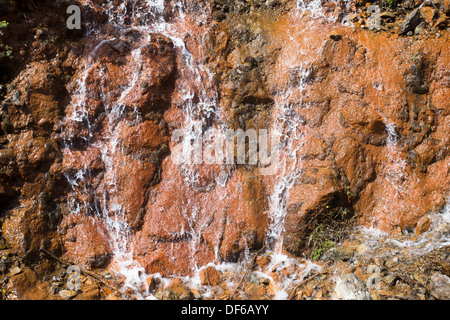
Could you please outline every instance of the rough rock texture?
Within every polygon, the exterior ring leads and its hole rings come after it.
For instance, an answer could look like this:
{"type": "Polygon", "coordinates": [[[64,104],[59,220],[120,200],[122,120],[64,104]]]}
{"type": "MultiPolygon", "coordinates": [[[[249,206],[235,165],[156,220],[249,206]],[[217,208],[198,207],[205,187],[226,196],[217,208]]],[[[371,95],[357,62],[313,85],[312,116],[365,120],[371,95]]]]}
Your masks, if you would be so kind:
{"type": "Polygon", "coordinates": [[[337,277],[335,286],[335,290],[332,296],[332,300],[373,300],[363,281],[355,276],[354,274],[345,274],[337,277]]]}
{"type": "MultiPolygon", "coordinates": [[[[341,241],[354,225],[378,228],[395,236],[415,229],[417,237],[428,232],[431,223],[423,216],[441,210],[448,200],[450,181],[450,96],[448,0],[432,6],[421,1],[407,1],[382,16],[381,32],[367,31],[367,1],[356,1],[345,8],[332,2],[323,6],[330,20],[299,14],[296,1],[198,1],[186,4],[184,21],[176,21],[177,7],[170,1],[161,16],[174,25],[179,37],[170,37],[159,32],[148,33],[140,27],[157,22],[156,17],[125,14],[117,25],[107,19],[121,2],[110,0],[108,13],[101,0],[80,2],[84,15],[82,31],[65,28],[65,1],[0,1],[0,20],[10,24],[1,30],[0,63],[0,270],[3,278],[16,266],[7,286],[19,299],[55,297],[77,299],[73,294],[58,295],[43,278],[60,271],[39,253],[42,247],[69,261],[94,269],[116,267],[115,254],[119,249],[130,254],[149,273],[160,273],[165,276],[186,275],[211,262],[236,262],[266,245],[268,230],[273,227],[274,189],[294,171],[292,184],[281,191],[283,249],[296,256],[323,254],[314,237],[326,230],[330,247],[341,241]],[[256,166],[197,165],[187,168],[175,163],[172,155],[180,146],[170,136],[186,119],[186,104],[215,103],[226,125],[234,129],[271,129],[278,122],[292,153],[283,153],[274,176],[263,176],[256,166]],[[85,36],[93,27],[100,36],[85,36]],[[122,239],[113,233],[123,227],[122,239]],[[340,24],[344,16],[353,26],[340,24]],[[185,66],[188,51],[192,65],[185,66]]],[[[189,299],[196,295],[177,280],[161,297],[189,299]]],[[[192,107],[190,117],[205,120],[204,124],[215,125],[218,117],[192,107]]],[[[245,288],[254,295],[267,295],[266,284],[253,282],[245,288]]],[[[437,297],[445,296],[444,279],[434,277],[434,292],[437,297]]],[[[219,276],[208,268],[203,282],[220,285],[219,276]]],[[[88,285],[86,297],[99,297],[98,285],[88,285]]],[[[335,255],[333,260],[349,259],[351,254],[335,255]]]]}

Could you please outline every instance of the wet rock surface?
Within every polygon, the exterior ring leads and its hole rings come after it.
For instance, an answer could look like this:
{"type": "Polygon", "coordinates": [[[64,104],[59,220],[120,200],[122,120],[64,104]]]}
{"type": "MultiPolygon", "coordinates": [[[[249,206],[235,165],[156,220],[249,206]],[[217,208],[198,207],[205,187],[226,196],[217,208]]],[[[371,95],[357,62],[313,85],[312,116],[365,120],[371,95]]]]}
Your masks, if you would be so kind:
{"type": "MultiPolygon", "coordinates": [[[[102,7],[103,1],[80,1],[86,18],[81,32],[70,31],[60,25],[66,9],[64,2],[37,1],[35,7],[14,1],[0,1],[0,20],[10,24],[0,32],[0,275],[2,299],[124,299],[129,298],[198,299],[449,299],[450,270],[448,238],[448,226],[427,214],[442,211],[448,200],[450,180],[450,105],[448,1],[381,3],[381,30],[369,30],[368,2],[354,1],[343,7],[332,2],[323,4],[323,11],[315,18],[309,2],[299,9],[295,1],[213,1],[186,5],[187,20],[176,23],[176,10],[172,3],[163,9],[164,20],[174,24],[183,38],[141,28],[158,18],[125,15],[123,26],[107,21],[117,3],[111,2],[107,13],[102,7]],[[292,164],[293,156],[283,155],[287,167],[298,171],[283,198],[283,255],[270,249],[258,251],[276,241],[267,234],[274,224],[271,212],[280,171],[274,176],[262,176],[257,168],[245,165],[181,167],[171,156],[178,146],[170,136],[189,117],[181,111],[187,104],[216,104],[226,125],[234,129],[270,129],[283,118],[285,143],[298,153],[298,162],[292,164]],[[87,275],[81,275],[81,288],[73,290],[62,265],[42,253],[43,248],[72,263],[88,268],[122,289],[122,293],[87,275]],[[128,252],[140,266],[138,288],[127,289],[127,280],[118,271],[117,253],[128,252]],[[112,240],[114,233],[127,233],[125,246],[112,240]],[[381,230],[385,235],[378,237],[361,231],[359,227],[381,230]],[[101,37],[83,36],[90,27],[100,31],[101,37]],[[43,20],[38,11],[51,7],[43,20]],[[214,99],[207,95],[213,90],[220,92],[214,99]],[[193,62],[186,67],[186,51],[193,62]],[[249,259],[259,252],[253,266],[249,259]],[[201,90],[210,98],[202,100],[201,90]]],[[[218,116],[198,107],[189,116],[206,124],[216,124],[218,116]]]]}

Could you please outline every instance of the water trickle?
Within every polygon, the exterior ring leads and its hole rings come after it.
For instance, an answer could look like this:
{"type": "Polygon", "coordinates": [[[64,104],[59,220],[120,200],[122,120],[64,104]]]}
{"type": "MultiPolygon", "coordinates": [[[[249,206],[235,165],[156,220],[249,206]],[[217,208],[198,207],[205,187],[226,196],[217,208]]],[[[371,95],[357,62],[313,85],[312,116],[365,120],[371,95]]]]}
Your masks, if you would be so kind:
{"type": "MultiPolygon", "coordinates": [[[[211,12],[205,7],[188,8],[184,1],[147,0],[107,1],[104,8],[108,18],[108,32],[102,34],[99,26],[91,28],[88,34],[92,44],[84,62],[84,69],[79,73],[65,120],[67,130],[63,150],[65,161],[72,164],[73,169],[67,170],[66,176],[72,190],[68,198],[71,214],[102,224],[99,232],[104,232],[109,243],[112,259],[111,268],[125,276],[125,285],[150,298],[141,288],[148,271],[136,259],[137,234],[123,200],[128,195],[119,181],[129,174],[122,171],[124,156],[133,157],[121,137],[122,128],[137,127],[147,118],[136,104],[146,83],[143,74],[149,67],[145,59],[145,49],[162,35],[169,40],[175,52],[176,68],[170,100],[171,107],[181,113],[175,127],[185,133],[182,145],[170,144],[170,154],[158,166],[171,169],[161,173],[170,175],[155,185],[152,207],[143,202],[144,217],[176,215],[181,218],[162,223],[156,217],[153,225],[141,232],[148,238],[155,237],[153,227],[164,234],[158,241],[165,244],[162,255],[175,265],[181,248],[189,265],[181,272],[192,275],[182,279],[194,286],[199,286],[199,274],[206,261],[218,269],[236,275],[228,284],[232,290],[246,265],[253,256],[252,249],[265,243],[267,249],[261,254],[271,254],[271,260],[265,271],[293,267],[299,262],[283,253],[283,234],[290,194],[304,171],[305,142],[312,130],[300,113],[310,107],[303,100],[311,74],[310,67],[317,57],[309,53],[308,36],[303,37],[304,43],[287,32],[292,45],[299,54],[285,53],[286,59],[280,61],[279,90],[274,90],[269,131],[277,143],[278,158],[273,164],[273,174],[260,177],[264,185],[264,216],[255,222],[256,227],[265,223],[265,239],[256,243],[254,233],[240,234],[246,225],[254,194],[250,192],[248,197],[238,209],[244,218],[240,222],[228,212],[230,204],[222,205],[231,199],[235,202],[241,201],[242,194],[230,194],[230,184],[234,183],[234,193],[242,192],[246,182],[256,180],[252,172],[249,180],[236,178],[239,174],[244,175],[234,164],[220,164],[209,167],[199,161],[175,161],[176,147],[183,147],[184,156],[195,154],[197,146],[194,141],[200,141],[202,147],[208,147],[209,142],[200,140],[207,131],[214,129],[218,135],[224,135],[230,127],[226,112],[219,103],[219,94],[212,74],[202,59],[204,48],[200,43],[209,30],[211,12]],[[116,52],[127,51],[126,72],[118,69],[110,69],[102,53],[112,47],[116,52]],[[245,248],[235,256],[223,257],[222,247],[225,242],[233,250],[236,245],[245,248]],[[92,90],[92,78],[119,83],[113,92],[108,92],[105,83],[101,82],[92,90]],[[175,193],[175,204],[168,205],[161,198],[164,193],[175,193]],[[294,64],[296,79],[281,80],[291,71],[294,64]],[[132,48],[124,49],[120,42],[130,36],[134,40],[126,43],[132,48]],[[230,234],[238,239],[224,239],[225,228],[231,229],[230,234]],[[209,243],[205,239],[205,229],[214,224],[214,231],[209,230],[209,243]],[[206,248],[215,252],[206,258],[200,256],[206,248]],[[92,95],[102,101],[101,107],[92,103],[92,95]]],[[[388,199],[400,200],[404,192],[403,181],[410,178],[406,171],[406,162],[401,151],[401,138],[397,128],[384,117],[387,150],[390,158],[381,170],[391,183],[388,187],[395,190],[396,196],[388,199]]],[[[258,276],[269,279],[274,285],[275,299],[286,299],[291,288],[313,272],[321,272],[318,264],[306,260],[301,272],[294,272],[278,282],[268,273],[256,272],[258,276]]],[[[298,1],[296,15],[301,11],[307,12],[312,19],[325,17],[324,22],[334,21],[332,15],[326,15],[319,2],[314,0],[309,2],[298,1]]],[[[387,210],[396,204],[381,199],[374,210],[387,210]]],[[[249,189],[258,188],[256,183],[250,185],[249,189]]],[[[444,222],[448,217],[448,212],[442,215],[444,222]]]]}
{"type": "MultiPolygon", "coordinates": [[[[121,125],[132,126],[140,123],[143,116],[136,107],[129,106],[127,101],[136,100],[142,80],[140,75],[145,63],[142,58],[142,50],[152,39],[152,33],[160,33],[171,40],[177,53],[177,78],[174,90],[179,98],[177,103],[183,114],[180,127],[190,139],[186,139],[184,147],[190,153],[195,151],[192,142],[209,129],[215,129],[223,135],[229,128],[222,116],[222,112],[217,102],[217,90],[214,85],[212,73],[189,50],[184,40],[190,35],[192,26],[207,23],[208,9],[197,10],[194,23],[182,1],[174,1],[169,8],[163,0],[131,1],[108,1],[103,8],[108,16],[108,23],[115,30],[111,36],[97,34],[94,27],[88,36],[98,40],[89,53],[84,70],[79,77],[66,120],[66,127],[83,126],[82,136],[76,128],[66,136],[64,153],[67,158],[81,145],[84,150],[91,148],[99,150],[103,168],[103,178],[100,186],[90,186],[89,181],[93,180],[93,173],[89,169],[88,163],[84,163],[81,169],[65,174],[72,188],[69,204],[72,214],[79,215],[93,214],[104,222],[113,257],[112,266],[126,277],[125,285],[137,290],[145,277],[145,270],[133,257],[132,237],[133,231],[126,217],[127,213],[121,202],[118,180],[121,165],[115,158],[125,150],[119,138],[121,125]],[[104,66],[99,68],[96,62],[105,46],[113,45],[129,32],[137,32],[142,35],[131,51],[128,67],[132,69],[123,87],[118,89],[117,97],[112,97],[110,92],[102,91],[94,93],[100,96],[104,105],[105,118],[102,122],[103,134],[100,138],[96,133],[99,125],[93,118],[89,98],[93,93],[89,88],[90,75],[94,73],[101,78],[107,71],[104,66]],[[166,10],[171,10],[170,19],[166,19],[166,10]]],[[[276,96],[272,124],[270,132],[279,142],[279,157],[275,164],[275,174],[267,177],[272,186],[268,198],[268,213],[269,223],[266,236],[267,249],[275,252],[274,263],[290,263],[282,252],[283,235],[287,198],[301,170],[302,139],[307,132],[302,124],[303,120],[297,112],[302,103],[296,97],[303,94],[309,70],[301,65],[297,69],[298,80],[294,85],[286,83],[285,88],[276,96]]],[[[209,222],[200,223],[200,218],[207,210],[208,204],[198,204],[202,194],[196,192],[201,180],[201,166],[191,162],[183,162],[178,167],[190,192],[181,211],[188,224],[171,237],[188,240],[190,263],[194,275],[198,274],[200,266],[195,254],[199,247],[204,229],[209,222]]],[[[217,203],[223,202],[229,195],[227,185],[235,169],[235,165],[222,165],[213,178],[217,203]]],[[[304,8],[299,5],[299,9],[307,9],[316,17],[321,7],[314,1],[304,8]]],[[[220,241],[215,244],[215,257],[219,267],[224,266],[220,252],[220,241]]],[[[168,179],[164,188],[176,189],[180,182],[175,179],[168,179]]],[[[288,283],[280,284],[277,298],[285,298],[288,283]]],[[[251,257],[247,244],[242,258],[251,257]]],[[[207,28],[203,28],[202,32],[207,32],[207,28]]]]}
{"type": "MultiPolygon", "coordinates": [[[[141,56],[143,48],[150,42],[152,33],[159,33],[168,37],[174,44],[178,59],[179,79],[192,79],[192,81],[176,81],[175,91],[179,93],[183,115],[182,129],[192,129],[197,123],[204,129],[211,125],[214,119],[220,119],[220,112],[217,108],[216,95],[212,82],[212,77],[207,68],[198,63],[187,47],[183,39],[189,32],[189,19],[186,15],[186,8],[182,1],[173,1],[171,8],[167,7],[163,0],[147,1],[108,1],[103,7],[108,16],[108,24],[116,30],[114,36],[106,38],[93,27],[89,32],[89,37],[99,40],[90,53],[84,69],[78,79],[68,114],[65,120],[67,128],[75,128],[68,131],[64,144],[64,154],[67,160],[81,145],[84,150],[91,148],[99,150],[104,172],[100,192],[98,187],[88,186],[93,177],[87,162],[81,165],[81,169],[67,172],[66,176],[73,190],[69,198],[69,207],[73,215],[93,215],[102,219],[105,225],[113,256],[113,264],[126,278],[126,286],[137,288],[142,281],[144,270],[133,258],[133,249],[129,240],[132,233],[131,227],[126,219],[126,212],[121,204],[118,180],[120,165],[116,159],[118,153],[123,152],[123,146],[119,140],[121,123],[127,126],[135,125],[142,121],[142,116],[137,109],[127,106],[127,101],[132,100],[141,84],[140,71],[145,67],[141,56]],[[99,137],[96,133],[98,129],[90,115],[92,107],[88,98],[93,94],[89,88],[90,74],[95,73],[100,79],[105,69],[97,67],[96,62],[103,47],[113,42],[133,30],[150,36],[141,40],[131,52],[131,76],[123,87],[118,89],[120,94],[116,99],[111,99],[109,92],[98,92],[104,105],[106,118],[103,122],[103,136],[99,137]],[[165,10],[172,10],[170,21],[166,21],[165,10]],[[76,130],[82,125],[83,131],[76,130]]],[[[199,237],[196,222],[196,212],[200,209],[187,206],[184,214],[188,217],[189,227],[181,233],[192,239],[191,246],[194,253],[199,237]]],[[[198,180],[197,170],[192,164],[186,163],[180,168],[188,184],[195,185],[198,180]]],[[[196,23],[206,19],[206,12],[196,12],[196,23]]],[[[224,186],[227,174],[217,177],[217,181],[224,186]]],[[[177,181],[173,181],[173,188],[176,188],[177,181]]]]}
{"type": "Polygon", "coordinates": [[[292,102],[292,95],[299,92],[302,94],[305,89],[304,86],[309,73],[305,68],[300,68],[299,79],[295,86],[291,86],[287,85],[287,89],[275,98],[275,109],[272,133],[277,137],[280,144],[281,155],[275,164],[276,170],[274,187],[269,197],[270,210],[269,208],[270,223],[267,234],[267,245],[276,252],[280,253],[282,249],[282,237],[284,226],[284,219],[286,215],[286,201],[289,191],[295,182],[301,170],[301,152],[302,144],[301,140],[305,132],[301,125],[303,120],[296,111],[296,107],[301,106],[301,101],[292,102]]]}

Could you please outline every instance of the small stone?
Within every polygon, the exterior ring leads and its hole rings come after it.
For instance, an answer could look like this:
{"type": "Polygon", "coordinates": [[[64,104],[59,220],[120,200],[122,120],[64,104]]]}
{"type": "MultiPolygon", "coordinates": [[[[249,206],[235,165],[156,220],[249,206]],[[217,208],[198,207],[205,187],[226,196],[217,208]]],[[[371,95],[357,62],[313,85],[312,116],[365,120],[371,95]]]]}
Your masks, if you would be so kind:
{"type": "Polygon", "coordinates": [[[363,243],[357,247],[356,251],[360,254],[364,253],[368,250],[366,245],[363,243]]]}
{"type": "Polygon", "coordinates": [[[358,21],[360,17],[358,14],[350,14],[346,16],[345,16],[343,20],[342,21],[343,24],[350,23],[348,22],[352,22],[354,23],[358,21]]]}
{"type": "Polygon", "coordinates": [[[106,271],[99,274],[103,276],[103,278],[107,279],[111,279],[112,277],[109,271],[106,271]]]}
{"type": "Polygon", "coordinates": [[[336,280],[334,293],[331,298],[334,300],[371,300],[373,299],[364,282],[353,274],[350,273],[338,276],[336,280]]]}
{"type": "Polygon", "coordinates": [[[156,289],[160,282],[160,279],[155,277],[154,275],[150,275],[145,281],[147,290],[150,291],[154,291],[156,289]]]}
{"type": "Polygon", "coordinates": [[[58,292],[60,293],[59,294],[62,299],[67,300],[74,298],[77,294],[77,292],[73,290],[62,290],[58,292]]]}
{"type": "Polygon", "coordinates": [[[221,272],[215,269],[215,268],[211,266],[205,268],[200,271],[200,281],[202,285],[209,285],[214,286],[218,284],[221,280],[222,276],[221,272]]]}
{"type": "Polygon", "coordinates": [[[331,259],[335,260],[339,260],[346,261],[353,257],[355,250],[356,249],[345,247],[336,247],[338,248],[333,248],[329,250],[329,255],[331,259]]]}
{"type": "Polygon", "coordinates": [[[263,257],[258,257],[257,260],[257,265],[261,267],[262,268],[263,268],[269,264],[271,260],[270,256],[261,256],[263,257]]]}
{"type": "Polygon", "coordinates": [[[18,267],[15,267],[10,270],[10,275],[13,276],[21,273],[22,271],[22,269],[18,267]]]}
{"type": "Polygon", "coordinates": [[[442,274],[434,274],[431,276],[431,280],[433,285],[431,292],[430,292],[433,297],[439,300],[449,300],[450,298],[450,278],[442,274]]]}
{"type": "Polygon", "coordinates": [[[201,295],[196,289],[194,289],[191,291],[194,297],[194,299],[199,300],[200,300],[202,296],[201,295]]]}
{"type": "Polygon", "coordinates": [[[419,35],[423,34],[425,31],[425,23],[421,22],[423,23],[421,23],[415,28],[414,33],[414,34],[419,35]]]}
{"type": "Polygon", "coordinates": [[[21,106],[23,105],[23,101],[22,101],[20,92],[16,90],[12,94],[11,100],[14,105],[17,106],[21,106]]]}
{"type": "Polygon", "coordinates": [[[425,23],[431,24],[436,14],[436,10],[434,8],[427,6],[425,6],[421,8],[420,11],[422,18],[427,22],[425,23]]]}
{"type": "Polygon", "coordinates": [[[340,35],[337,31],[333,31],[329,34],[329,38],[335,41],[338,41],[342,39],[341,33],[340,35]]]}
{"type": "Polygon", "coordinates": [[[160,290],[157,292],[156,291],[155,297],[160,300],[163,298],[164,294],[164,292],[160,290]]]}
{"type": "Polygon", "coordinates": [[[431,226],[431,220],[429,217],[425,216],[419,220],[415,229],[415,234],[418,236],[429,230],[431,226]]]}
{"type": "Polygon", "coordinates": [[[191,291],[184,283],[180,278],[175,278],[171,283],[166,289],[163,294],[163,298],[169,300],[189,300],[193,298],[193,295],[191,291]]]}
{"type": "Polygon", "coordinates": [[[409,13],[404,19],[400,25],[399,28],[399,34],[406,34],[410,35],[415,28],[420,22],[420,17],[421,17],[420,13],[419,8],[417,8],[409,13]]]}

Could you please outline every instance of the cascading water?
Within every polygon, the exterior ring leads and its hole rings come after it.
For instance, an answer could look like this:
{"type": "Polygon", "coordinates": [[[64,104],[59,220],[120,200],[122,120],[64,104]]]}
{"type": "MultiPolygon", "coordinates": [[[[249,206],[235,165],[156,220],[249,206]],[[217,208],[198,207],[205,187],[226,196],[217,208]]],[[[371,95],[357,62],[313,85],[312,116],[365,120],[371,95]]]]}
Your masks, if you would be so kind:
{"type": "MultiPolygon", "coordinates": [[[[301,127],[303,121],[294,108],[294,105],[290,99],[293,92],[302,92],[304,89],[304,81],[308,75],[308,71],[301,68],[300,78],[297,85],[288,89],[275,99],[276,103],[275,108],[277,111],[274,115],[275,120],[272,128],[272,133],[279,139],[282,153],[276,164],[276,181],[275,186],[269,197],[270,208],[269,213],[271,222],[268,230],[266,243],[276,252],[280,254],[282,247],[282,238],[284,223],[284,218],[286,214],[286,198],[290,189],[295,182],[301,170],[301,139],[304,134],[301,127]]],[[[302,103],[297,101],[297,106],[302,103]]]]}
{"type": "MultiPolygon", "coordinates": [[[[104,221],[112,248],[113,262],[119,272],[126,276],[126,286],[137,288],[143,280],[144,270],[133,258],[133,249],[129,240],[132,233],[131,227],[125,218],[126,213],[120,201],[117,177],[120,166],[114,159],[116,153],[124,151],[118,136],[122,123],[129,126],[142,122],[142,116],[137,109],[130,109],[126,102],[135,93],[134,89],[140,85],[140,71],[144,68],[140,50],[151,40],[151,36],[143,37],[132,51],[132,71],[117,99],[110,99],[110,92],[99,92],[105,107],[106,120],[102,123],[105,129],[102,137],[95,136],[96,125],[91,122],[89,97],[92,93],[87,89],[90,73],[104,71],[95,69],[95,59],[102,47],[133,31],[164,34],[172,41],[176,49],[178,60],[178,78],[192,81],[176,81],[175,86],[181,101],[180,105],[183,115],[181,128],[189,138],[184,141],[189,154],[195,151],[190,142],[200,138],[205,131],[214,128],[220,134],[224,135],[229,126],[222,119],[211,74],[206,67],[197,61],[187,48],[184,39],[189,33],[188,14],[182,1],[172,2],[172,18],[166,22],[165,13],[166,7],[164,1],[128,1],[118,4],[114,1],[105,2],[104,9],[108,16],[108,24],[114,27],[115,32],[113,36],[107,37],[95,34],[95,27],[89,33],[90,37],[97,38],[98,42],[89,55],[89,59],[78,81],[66,121],[67,127],[72,127],[76,124],[85,124],[81,141],[85,149],[94,148],[99,150],[104,167],[103,180],[100,193],[89,186],[91,174],[86,163],[82,168],[66,174],[74,193],[69,198],[71,211],[75,214],[86,214],[86,209],[104,221]],[[80,194],[85,195],[86,201],[79,203],[80,194]],[[96,199],[92,200],[92,194],[96,194],[96,199]]],[[[275,174],[271,177],[273,188],[269,193],[269,224],[266,236],[267,249],[275,252],[278,257],[274,262],[284,261],[289,264],[286,256],[282,255],[283,229],[287,197],[301,170],[302,138],[306,133],[302,125],[302,120],[296,110],[300,101],[293,102],[292,95],[303,95],[305,80],[310,73],[304,68],[299,68],[299,82],[294,86],[286,84],[285,89],[276,96],[271,131],[279,140],[280,157],[275,164],[275,174]]],[[[192,204],[190,199],[182,211],[188,222],[187,230],[182,230],[180,236],[190,239],[190,250],[193,257],[201,238],[202,228],[197,219],[204,208],[192,204]]],[[[227,197],[226,183],[231,176],[233,165],[223,165],[215,179],[217,197],[216,201],[220,202],[227,197]]],[[[195,189],[200,178],[198,174],[199,166],[191,162],[183,162],[179,168],[186,183],[195,189]]],[[[72,130],[66,139],[64,153],[69,158],[80,138],[80,131],[72,130]]],[[[305,8],[299,5],[299,9],[307,9],[314,18],[320,10],[314,2],[305,8]]],[[[196,13],[197,24],[205,23],[207,19],[207,12],[196,13]]],[[[284,283],[280,289],[278,298],[286,298],[286,289],[290,283],[284,283]]],[[[194,273],[200,267],[194,257],[191,262],[194,273]]],[[[218,244],[215,249],[217,262],[221,262],[218,244]]],[[[167,188],[176,188],[178,183],[172,180],[167,188]]],[[[314,266],[307,268],[307,274],[314,266]]]]}
{"type": "MultiPolygon", "coordinates": [[[[104,10],[108,16],[108,24],[116,29],[113,37],[105,38],[103,34],[96,35],[94,27],[90,32],[90,37],[97,38],[99,42],[90,53],[90,57],[77,83],[77,88],[73,96],[69,114],[66,119],[66,125],[73,128],[75,124],[85,124],[85,136],[81,137],[85,149],[94,148],[100,150],[102,161],[104,165],[104,175],[101,193],[97,192],[96,199],[91,199],[96,190],[88,186],[91,175],[85,163],[82,169],[66,174],[73,191],[69,203],[72,214],[86,214],[82,208],[89,208],[90,212],[104,221],[112,249],[113,263],[118,271],[126,276],[126,285],[135,288],[141,284],[144,271],[132,257],[133,248],[130,243],[131,228],[125,217],[125,211],[121,204],[117,182],[120,163],[114,160],[117,153],[123,151],[119,139],[120,127],[136,124],[142,121],[142,116],[137,109],[130,110],[126,105],[126,100],[132,98],[134,89],[141,85],[140,73],[144,66],[140,56],[143,47],[151,40],[151,35],[143,39],[131,53],[133,70],[125,86],[120,89],[119,99],[110,101],[108,92],[100,92],[105,107],[106,121],[103,136],[97,138],[95,133],[96,127],[91,124],[89,99],[90,91],[86,88],[90,72],[103,72],[94,70],[96,56],[103,46],[114,41],[129,32],[136,31],[149,34],[158,33],[167,36],[174,44],[177,53],[179,79],[192,79],[192,81],[176,81],[175,90],[180,98],[180,105],[183,115],[183,122],[179,129],[183,130],[195,140],[200,128],[200,135],[213,126],[223,133],[228,127],[220,121],[220,111],[217,106],[215,89],[212,83],[212,76],[207,68],[197,62],[193,55],[189,52],[183,39],[190,33],[186,8],[182,1],[172,2],[170,21],[166,21],[164,10],[168,9],[162,1],[128,1],[118,4],[112,0],[104,4],[104,10]],[[88,201],[80,203],[80,194],[84,194],[88,201]],[[128,116],[131,111],[132,119],[128,116]]],[[[189,224],[188,230],[181,231],[181,236],[191,239],[191,253],[196,250],[200,230],[196,218],[201,209],[187,204],[183,211],[189,224]]],[[[190,162],[184,162],[179,169],[187,184],[192,186],[196,185],[199,179],[197,166],[190,162]]],[[[73,129],[66,138],[64,152],[68,159],[81,135],[79,131],[73,129]]],[[[229,166],[223,168],[216,178],[217,188],[223,187],[230,174],[229,166]]],[[[206,13],[196,11],[195,24],[202,24],[206,18],[206,13]]],[[[178,182],[174,180],[169,188],[177,188],[178,182]]],[[[191,263],[194,269],[198,266],[194,259],[191,263]]],[[[221,193],[221,198],[226,197],[225,188],[221,193]]]]}
{"type": "MultiPolygon", "coordinates": [[[[151,43],[156,33],[167,37],[173,44],[176,54],[176,73],[171,103],[181,111],[180,121],[176,129],[184,133],[183,144],[171,144],[170,166],[173,162],[183,180],[169,177],[156,187],[156,194],[179,189],[176,212],[186,223],[175,227],[163,241],[168,242],[164,254],[172,261],[176,260],[179,241],[185,243],[185,257],[189,262],[187,273],[193,274],[192,283],[198,285],[197,275],[204,264],[196,254],[205,248],[203,234],[211,223],[217,223],[214,240],[207,244],[214,252],[214,261],[208,258],[220,271],[242,270],[242,266],[249,261],[248,239],[244,237],[245,253],[240,252],[240,263],[228,264],[221,250],[224,230],[227,225],[227,211],[230,204],[220,207],[230,196],[229,182],[238,168],[233,164],[221,164],[210,170],[207,164],[190,161],[175,162],[176,148],[183,148],[183,157],[195,154],[198,140],[204,149],[209,142],[201,139],[205,133],[212,129],[218,136],[225,136],[230,128],[225,115],[229,110],[221,110],[219,95],[213,79],[213,75],[201,59],[203,49],[199,43],[188,45],[193,28],[202,33],[201,40],[209,30],[210,14],[207,8],[196,7],[194,19],[183,1],[172,1],[168,9],[166,0],[150,1],[129,0],[124,2],[107,1],[102,8],[107,15],[111,35],[98,34],[95,26],[89,32],[89,37],[96,40],[77,82],[65,121],[68,129],[63,152],[67,163],[81,149],[98,151],[101,162],[102,179],[99,185],[91,185],[97,172],[92,172],[89,168],[92,158],[86,157],[80,163],[74,163],[75,170],[67,171],[66,176],[72,188],[69,198],[69,206],[72,213],[90,219],[102,221],[112,252],[112,267],[126,278],[125,286],[135,289],[136,293],[142,293],[141,286],[146,276],[146,270],[135,258],[133,244],[135,231],[127,218],[127,212],[120,194],[124,192],[119,183],[121,172],[120,154],[127,154],[121,138],[122,127],[138,126],[145,117],[131,101],[137,100],[144,82],[141,74],[147,68],[142,49],[151,43]],[[101,88],[96,93],[89,89],[92,73],[99,77],[109,72],[106,67],[100,67],[95,62],[105,46],[111,45],[135,31],[140,35],[132,45],[125,82],[112,94],[101,88]],[[103,118],[96,120],[90,98],[98,94],[104,107],[103,118]],[[204,184],[205,169],[213,178],[204,184]],[[223,211],[222,221],[217,222],[219,216],[218,211],[223,211]],[[102,126],[102,135],[97,135],[98,126],[102,126]],[[194,47],[201,52],[194,53],[189,50],[194,47]],[[205,196],[209,191],[213,196],[205,196]]],[[[307,89],[307,81],[311,75],[309,66],[317,57],[307,54],[307,38],[304,44],[298,45],[298,38],[294,38],[289,34],[292,46],[302,51],[299,59],[282,61],[280,77],[277,82],[284,83],[275,95],[270,124],[270,133],[278,142],[279,157],[273,165],[273,174],[262,178],[268,187],[265,212],[267,220],[265,235],[266,254],[272,254],[267,271],[299,264],[283,253],[283,233],[290,193],[303,171],[304,140],[311,133],[299,111],[309,107],[302,99],[307,89]],[[295,72],[297,76],[295,84],[282,78],[291,71],[292,65],[297,65],[295,72]]],[[[382,172],[389,177],[399,197],[402,193],[402,180],[407,178],[405,161],[400,157],[399,136],[394,126],[385,119],[387,138],[386,144],[392,158],[382,172]]],[[[307,260],[300,275],[293,274],[274,285],[275,299],[286,299],[288,289],[300,282],[312,271],[321,271],[321,266],[307,260]]],[[[296,14],[300,11],[306,11],[312,19],[325,17],[325,24],[333,20],[332,15],[327,16],[317,1],[308,2],[298,1],[296,14]]],[[[164,203],[156,205],[154,210],[170,215],[172,211],[164,203]]],[[[269,273],[258,272],[261,277],[269,278],[272,283],[276,282],[269,273]]],[[[306,25],[303,30],[313,29],[313,25],[306,25]]],[[[391,204],[383,202],[384,210],[391,204]]],[[[240,184],[237,192],[243,191],[240,184]]]]}

